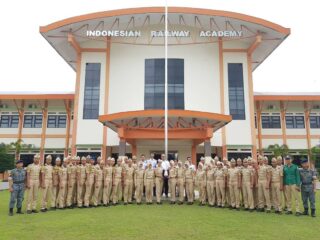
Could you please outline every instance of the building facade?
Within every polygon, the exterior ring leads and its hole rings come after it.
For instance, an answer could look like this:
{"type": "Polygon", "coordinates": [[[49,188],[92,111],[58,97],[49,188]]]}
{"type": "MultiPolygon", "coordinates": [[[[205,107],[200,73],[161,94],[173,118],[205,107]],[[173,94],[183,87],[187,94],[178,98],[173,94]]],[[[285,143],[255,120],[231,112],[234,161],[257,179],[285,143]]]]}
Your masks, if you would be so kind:
{"type": "Polygon", "coordinates": [[[0,93],[0,142],[9,143],[21,139],[26,145],[20,154],[22,159],[29,159],[33,153],[40,152],[42,160],[46,154],[61,155],[73,154],[83,155],[90,154],[96,156],[148,155],[152,152],[159,154],[164,151],[164,89],[165,69],[164,34],[168,34],[168,133],[170,158],[178,158],[184,161],[189,155],[194,163],[201,155],[209,158],[216,155],[220,157],[243,157],[265,151],[271,144],[287,144],[294,155],[299,155],[319,144],[320,134],[320,93],[277,94],[273,93],[253,93],[252,72],[291,34],[289,29],[262,19],[238,13],[203,9],[168,7],[168,33],[164,31],[165,16],[163,7],[145,8],[125,9],[94,13],[65,19],[40,28],[40,33],[58,53],[76,72],[75,92],[71,93],[0,93]]]}

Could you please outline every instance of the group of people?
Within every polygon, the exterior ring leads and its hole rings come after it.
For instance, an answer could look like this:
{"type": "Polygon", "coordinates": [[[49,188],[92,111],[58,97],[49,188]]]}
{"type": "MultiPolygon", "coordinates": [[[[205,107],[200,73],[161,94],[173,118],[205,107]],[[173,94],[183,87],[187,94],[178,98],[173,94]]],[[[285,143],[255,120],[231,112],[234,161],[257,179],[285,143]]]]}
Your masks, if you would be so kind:
{"type": "Polygon", "coordinates": [[[170,204],[181,204],[185,202],[190,205],[194,204],[197,188],[199,195],[199,205],[222,208],[226,207],[237,210],[243,209],[250,212],[256,211],[270,213],[273,207],[276,214],[281,214],[284,206],[287,214],[292,214],[292,200],[295,200],[295,216],[309,215],[309,201],[310,203],[311,217],[315,217],[315,197],[317,176],[315,171],[310,168],[307,160],[302,160],[300,169],[293,163],[290,156],[273,158],[270,166],[266,156],[258,156],[257,160],[250,157],[242,159],[221,160],[217,157],[208,161],[202,157],[197,167],[192,164],[189,157],[185,162],[175,160],[168,161],[165,155],[161,154],[161,159],[155,161],[153,153],[148,161],[143,154],[139,160],[134,156],[132,158],[120,157],[116,160],[110,157],[105,160],[98,157],[96,161],[89,156],[85,157],[69,156],[63,159],[56,158],[54,166],[50,154],[45,159],[44,164],[40,164],[40,156],[35,154],[33,163],[24,168],[22,161],[16,161],[16,168],[10,172],[9,181],[9,190],[11,194],[9,209],[9,215],[13,216],[13,209],[16,204],[18,214],[23,214],[21,209],[24,196],[24,190],[27,189],[27,214],[37,213],[38,191],[42,188],[41,212],[52,210],[78,207],[83,208],[116,205],[123,201],[123,205],[132,204],[135,199],[136,204],[140,205],[145,197],[146,204],[152,204],[155,198],[156,204],[162,204],[163,195],[170,200],[170,204]],[[300,211],[300,191],[303,202],[304,212],[300,211]]]}

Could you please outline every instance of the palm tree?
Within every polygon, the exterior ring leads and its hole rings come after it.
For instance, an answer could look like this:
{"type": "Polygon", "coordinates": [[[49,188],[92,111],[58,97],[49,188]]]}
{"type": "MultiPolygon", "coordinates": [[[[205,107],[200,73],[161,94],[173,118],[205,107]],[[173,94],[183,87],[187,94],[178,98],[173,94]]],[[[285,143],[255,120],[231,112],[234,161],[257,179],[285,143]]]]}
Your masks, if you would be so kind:
{"type": "Polygon", "coordinates": [[[316,165],[315,163],[318,161],[320,161],[320,145],[316,146],[315,146],[310,149],[310,159],[312,162],[312,163],[316,165]]]}
{"type": "Polygon", "coordinates": [[[24,147],[22,147],[23,143],[23,140],[21,139],[19,139],[15,142],[13,142],[9,144],[9,148],[11,148],[15,149],[15,159],[18,160],[19,156],[20,153],[22,148],[24,147]]]}
{"type": "Polygon", "coordinates": [[[269,145],[267,149],[270,151],[272,151],[274,156],[283,156],[287,155],[289,151],[289,147],[285,144],[284,144],[280,146],[279,144],[275,144],[273,145],[269,145]]]}

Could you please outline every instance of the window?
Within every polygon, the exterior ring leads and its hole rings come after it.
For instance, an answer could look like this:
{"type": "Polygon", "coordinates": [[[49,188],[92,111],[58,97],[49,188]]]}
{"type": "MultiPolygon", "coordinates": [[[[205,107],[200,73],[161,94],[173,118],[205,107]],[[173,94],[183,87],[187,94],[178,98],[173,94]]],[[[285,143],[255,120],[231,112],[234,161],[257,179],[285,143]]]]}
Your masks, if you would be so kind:
{"type": "Polygon", "coordinates": [[[244,93],[243,72],[243,65],[240,63],[229,63],[228,66],[228,76],[229,98],[229,109],[230,113],[232,116],[233,120],[245,120],[245,110],[244,93]]]}
{"type": "Polygon", "coordinates": [[[25,115],[24,118],[24,128],[41,128],[42,126],[42,115],[25,115]]]}
{"type": "Polygon", "coordinates": [[[280,116],[261,116],[262,128],[269,129],[267,128],[275,129],[277,128],[281,128],[280,120],[280,116]]]}
{"type": "Polygon", "coordinates": [[[65,128],[66,126],[66,117],[67,119],[66,115],[48,115],[47,127],[50,128],[65,128]]]}
{"type": "Polygon", "coordinates": [[[83,111],[83,119],[97,119],[99,115],[99,109],[100,87],[100,76],[101,64],[99,63],[86,63],[85,76],[84,102],[83,111]]]}
{"type": "Polygon", "coordinates": [[[290,129],[297,128],[301,128],[299,129],[305,128],[304,120],[304,116],[288,116],[284,117],[286,118],[286,128],[290,129]]]}
{"type": "Polygon", "coordinates": [[[320,116],[310,116],[310,128],[320,128],[320,116]]]}
{"type": "MultiPolygon", "coordinates": [[[[165,103],[164,94],[165,90],[164,86],[165,74],[165,59],[146,59],[145,62],[145,109],[164,109],[164,101],[165,103]]],[[[184,109],[184,59],[168,59],[168,109],[184,109]]]]}
{"type": "Polygon", "coordinates": [[[19,120],[19,116],[17,115],[1,115],[0,118],[0,128],[17,128],[18,126],[19,120]]]}

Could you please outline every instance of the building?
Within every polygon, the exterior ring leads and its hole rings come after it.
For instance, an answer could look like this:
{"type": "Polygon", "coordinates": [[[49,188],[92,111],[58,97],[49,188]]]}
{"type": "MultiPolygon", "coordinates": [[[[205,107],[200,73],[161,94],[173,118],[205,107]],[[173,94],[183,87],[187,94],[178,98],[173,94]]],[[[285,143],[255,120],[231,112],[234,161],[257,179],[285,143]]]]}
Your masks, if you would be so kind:
{"type": "Polygon", "coordinates": [[[76,73],[75,93],[0,93],[0,142],[9,143],[21,139],[27,145],[20,153],[22,159],[29,161],[33,153],[40,152],[42,160],[46,154],[58,155],[77,154],[99,156],[148,155],[152,152],[159,154],[164,151],[164,78],[165,74],[164,45],[164,34],[168,34],[168,94],[169,116],[168,121],[169,157],[183,160],[191,155],[193,163],[201,156],[242,157],[262,152],[271,153],[265,150],[272,144],[287,144],[293,155],[301,155],[320,142],[320,93],[254,93],[252,73],[290,34],[290,29],[262,19],[238,13],[205,9],[174,7],[168,7],[168,32],[164,33],[165,25],[164,7],[148,7],[107,11],[73,17],[40,27],[40,33],[56,51],[76,73]]]}

